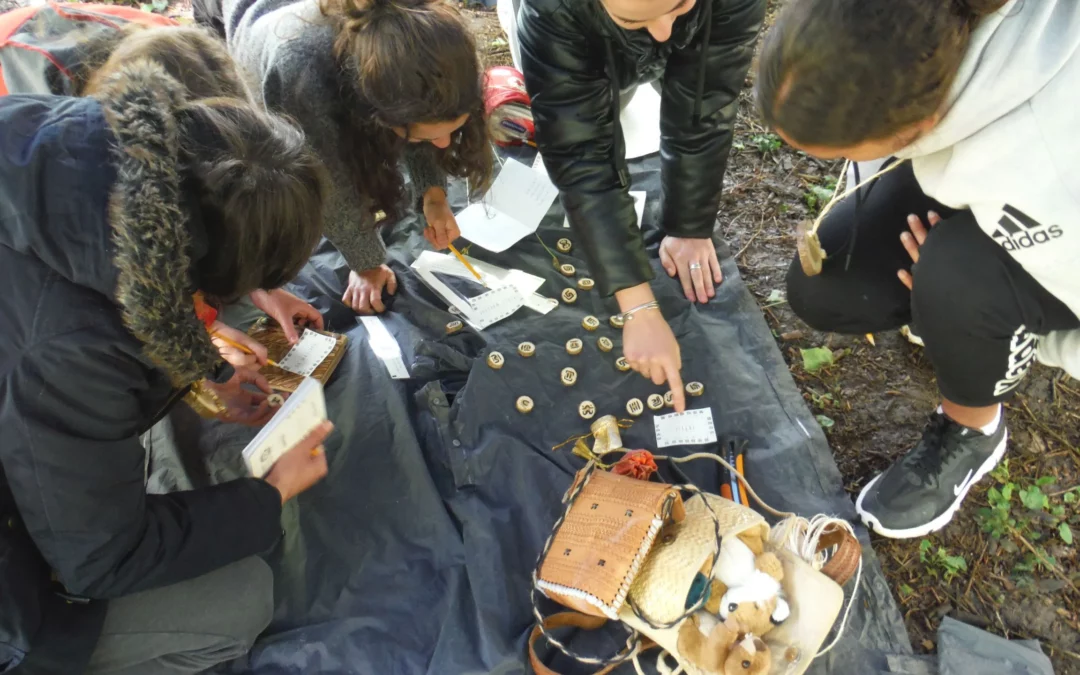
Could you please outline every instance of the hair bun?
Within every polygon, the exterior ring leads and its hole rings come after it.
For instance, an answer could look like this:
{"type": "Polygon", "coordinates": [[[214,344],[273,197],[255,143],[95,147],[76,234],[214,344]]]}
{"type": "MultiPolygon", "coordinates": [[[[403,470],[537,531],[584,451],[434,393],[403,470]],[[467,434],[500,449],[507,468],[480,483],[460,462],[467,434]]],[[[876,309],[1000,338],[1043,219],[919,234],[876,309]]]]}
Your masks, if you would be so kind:
{"type": "Polygon", "coordinates": [[[381,17],[389,16],[421,8],[442,0],[340,0],[341,12],[344,16],[346,28],[354,33],[362,30],[381,17]]]}
{"type": "Polygon", "coordinates": [[[951,0],[957,14],[970,19],[976,19],[993,13],[997,11],[1007,4],[1008,0],[951,0]]]}

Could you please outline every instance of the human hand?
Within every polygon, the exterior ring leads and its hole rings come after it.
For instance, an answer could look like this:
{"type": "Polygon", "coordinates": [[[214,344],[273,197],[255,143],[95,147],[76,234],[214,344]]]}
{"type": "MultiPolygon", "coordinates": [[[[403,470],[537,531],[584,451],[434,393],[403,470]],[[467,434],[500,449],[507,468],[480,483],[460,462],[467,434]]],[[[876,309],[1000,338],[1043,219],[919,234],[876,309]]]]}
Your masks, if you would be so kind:
{"type": "MultiPolygon", "coordinates": [[[[901,242],[909,254],[914,264],[919,262],[920,255],[919,250],[927,237],[928,229],[917,215],[912,214],[907,217],[910,232],[904,232],[901,236],[901,242]]],[[[900,280],[909,290],[913,290],[913,277],[910,271],[901,269],[897,273],[900,280]]],[[[940,215],[933,211],[927,213],[928,226],[932,228],[942,221],[940,215]]]]}
{"type": "Polygon", "coordinates": [[[716,294],[714,285],[722,282],[722,272],[711,238],[698,239],[667,236],[662,240],[659,251],[661,263],[670,277],[679,276],[686,298],[692,302],[706,303],[716,294]]]}
{"type": "Polygon", "coordinates": [[[227,382],[220,384],[208,381],[203,384],[216,394],[227,409],[217,417],[222,421],[250,426],[262,426],[273,416],[274,412],[266,398],[272,391],[266,379],[256,371],[245,368],[236,368],[233,377],[227,382]],[[259,391],[251,390],[244,385],[254,385],[259,391]]]}
{"type": "Polygon", "coordinates": [[[310,326],[321,330],[323,326],[323,317],[314,307],[288,292],[282,289],[258,290],[251,293],[249,297],[255,306],[280,325],[290,344],[295,344],[300,339],[295,326],[305,327],[310,326]]]}
{"type": "Polygon", "coordinates": [[[384,264],[377,267],[359,272],[350,272],[348,286],[342,298],[342,302],[351,307],[355,312],[366,315],[385,312],[385,306],[381,298],[383,287],[387,289],[388,293],[392,295],[396,293],[397,286],[396,276],[388,266],[384,264]]]}
{"type": "Polygon", "coordinates": [[[219,321],[215,321],[210,328],[212,343],[217,347],[222,358],[237,369],[246,369],[257,370],[262,366],[266,365],[268,356],[266,348],[243,332],[233,328],[219,321]],[[236,344],[240,345],[243,349],[237,348],[236,344]]]}
{"type": "Polygon", "coordinates": [[[263,479],[279,491],[283,504],[306,490],[327,475],[328,467],[325,452],[322,444],[334,427],[333,422],[325,421],[310,433],[298,444],[279,458],[263,479]]]}
{"type": "MultiPolygon", "coordinates": [[[[676,412],[685,411],[685,395],[680,373],[681,365],[681,350],[673,333],[658,308],[639,310],[626,320],[623,330],[623,349],[625,358],[632,368],[658,385],[668,383],[672,391],[676,412]]],[[[647,283],[619,291],[616,296],[623,311],[650,302],[653,297],[647,283]]]]}
{"type": "Polygon", "coordinates": [[[451,243],[461,236],[460,230],[442,188],[432,187],[425,193],[423,205],[424,213],[428,226],[424,231],[424,237],[435,249],[440,250],[448,248],[451,243]]]}

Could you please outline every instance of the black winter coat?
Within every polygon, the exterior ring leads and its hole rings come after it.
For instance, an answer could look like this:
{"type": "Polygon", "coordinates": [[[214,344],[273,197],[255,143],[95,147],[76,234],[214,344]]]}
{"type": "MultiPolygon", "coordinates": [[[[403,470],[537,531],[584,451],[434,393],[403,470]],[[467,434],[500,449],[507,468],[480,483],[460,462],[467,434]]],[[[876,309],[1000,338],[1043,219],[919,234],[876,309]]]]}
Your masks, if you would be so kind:
{"type": "Polygon", "coordinates": [[[653,277],[636,222],[618,113],[620,93],[642,83],[662,79],[661,139],[662,177],[661,223],[667,235],[690,238],[711,238],[717,213],[740,92],[753,55],[754,44],[765,14],[766,0],[698,0],[692,9],[676,20],[670,40],[658,44],[645,30],[628,31],[615,24],[598,0],[521,0],[517,21],[522,63],[536,126],[536,139],[547,169],[558,189],[570,222],[590,264],[590,270],[604,295],[648,281],[653,277]]]}
{"type": "Polygon", "coordinates": [[[0,289],[0,519],[0,672],[22,662],[15,672],[81,673],[100,632],[107,599],[186,580],[271,548],[280,536],[280,495],[270,484],[247,478],[204,489],[164,495],[145,494],[146,454],[138,439],[193,380],[206,376],[220,380],[230,375],[193,312],[191,263],[206,246],[195,212],[185,204],[175,115],[183,90],[159,67],[144,63],[122,72],[99,99],[16,95],[0,98],[0,289]]]}

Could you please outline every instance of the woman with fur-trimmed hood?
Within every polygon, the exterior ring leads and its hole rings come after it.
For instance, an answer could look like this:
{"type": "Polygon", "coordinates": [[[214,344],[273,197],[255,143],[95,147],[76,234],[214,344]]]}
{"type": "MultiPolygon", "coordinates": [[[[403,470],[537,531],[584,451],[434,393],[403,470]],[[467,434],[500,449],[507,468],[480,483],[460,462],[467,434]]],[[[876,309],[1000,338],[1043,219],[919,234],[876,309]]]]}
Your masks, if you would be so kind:
{"type": "Polygon", "coordinates": [[[21,672],[196,672],[243,653],[271,618],[273,582],[267,565],[253,556],[269,549],[281,537],[280,506],[326,474],[325,457],[312,451],[329,432],[329,424],[284,457],[264,479],[244,478],[208,488],[162,495],[145,493],[145,451],[138,440],[193,384],[213,391],[230,407],[229,420],[257,424],[269,416],[264,396],[240,387],[259,378],[224,362],[195,311],[195,293],[225,303],[259,288],[278,288],[301,269],[321,235],[321,208],[327,192],[323,169],[296,128],[237,99],[187,100],[186,90],[158,65],[144,59],[119,66],[90,98],[18,95],[0,98],[0,282],[7,291],[0,299],[0,581],[0,671],[21,664],[21,672]]]}

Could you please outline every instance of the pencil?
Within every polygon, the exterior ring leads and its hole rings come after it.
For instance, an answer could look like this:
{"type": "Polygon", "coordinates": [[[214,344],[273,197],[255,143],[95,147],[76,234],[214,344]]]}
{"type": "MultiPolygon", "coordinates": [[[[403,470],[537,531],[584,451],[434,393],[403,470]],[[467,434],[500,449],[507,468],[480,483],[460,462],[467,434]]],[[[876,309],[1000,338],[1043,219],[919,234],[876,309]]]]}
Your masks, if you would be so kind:
{"type": "MultiPolygon", "coordinates": [[[[745,479],[744,457],[744,453],[740,450],[736,456],[736,461],[735,466],[738,471],[745,479]]],[[[749,507],[749,500],[744,487],[740,482],[740,493],[739,495],[741,503],[745,506],[749,507]]]]}
{"type": "Polygon", "coordinates": [[[449,244],[449,248],[454,255],[474,276],[481,284],[484,284],[483,280],[476,270],[464,257],[453,244],[449,244]]]}
{"type": "MultiPolygon", "coordinates": [[[[213,333],[212,337],[220,340],[233,347],[238,349],[243,352],[250,355],[255,355],[248,348],[218,333],[213,333]]],[[[267,358],[267,364],[278,367],[277,363],[271,359],[267,358]]]]}

